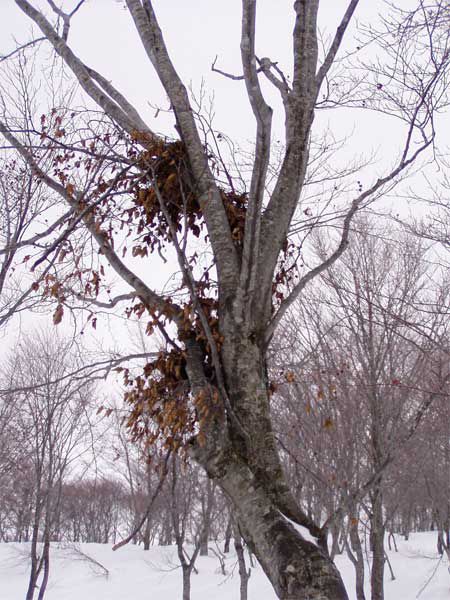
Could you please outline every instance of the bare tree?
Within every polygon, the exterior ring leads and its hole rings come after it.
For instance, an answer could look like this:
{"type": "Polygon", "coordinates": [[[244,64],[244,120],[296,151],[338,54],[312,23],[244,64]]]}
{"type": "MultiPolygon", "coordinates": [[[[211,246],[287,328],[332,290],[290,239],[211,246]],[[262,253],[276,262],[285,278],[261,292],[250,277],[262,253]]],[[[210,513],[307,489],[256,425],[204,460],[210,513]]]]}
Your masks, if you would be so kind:
{"type": "Polygon", "coordinates": [[[158,330],[165,339],[165,349],[136,376],[125,370],[126,399],[132,409],[129,424],[135,437],[186,449],[231,500],[245,540],[255,554],[280,598],[347,598],[343,583],[327,552],[326,533],[304,511],[287,485],[272,427],[266,351],[277,325],[310,281],[333,264],[347,248],[351,220],[358,210],[397,182],[413,163],[435,146],[434,112],[446,106],[449,54],[445,6],[430,8],[424,0],[419,1],[419,24],[407,13],[395,10],[388,28],[370,38],[381,45],[384,64],[371,64],[372,81],[362,73],[358,83],[346,87],[338,52],[359,0],[350,0],[335,35],[320,57],[317,24],[319,0],[293,2],[292,74],[286,76],[273,59],[256,57],[256,0],[242,0],[241,51],[242,73],[231,78],[243,80],[256,125],[255,150],[244,190],[238,192],[231,173],[202,140],[187,91],[171,60],[151,0],[126,0],[126,5],[144,49],[169,98],[179,138],[172,142],[153,133],[129,100],[107,78],[83,62],[69,46],[70,17],[48,1],[50,15],[28,0],[15,0],[18,7],[33,21],[84,91],[105,116],[94,128],[94,119],[57,108],[40,119],[16,116],[4,89],[0,132],[28,165],[39,182],[59,197],[61,214],[69,213],[33,265],[42,269],[57,258],[63,262],[43,284],[45,293],[56,300],[55,324],[62,319],[65,309],[81,299],[104,310],[128,301],[128,310],[146,319],[148,333],[158,330]],[[309,166],[315,108],[358,104],[362,94],[368,107],[399,119],[403,126],[402,146],[390,169],[348,196],[332,226],[339,232],[323,257],[303,273],[296,272],[308,235],[288,241],[293,221],[309,220],[308,209],[302,202],[309,166]],[[263,95],[260,78],[266,78],[279,92],[286,125],[279,169],[270,181],[272,112],[263,95]],[[132,257],[158,262],[171,249],[180,266],[171,293],[154,290],[126,251],[129,243],[132,257]],[[112,298],[105,271],[112,268],[128,289],[112,298]],[[311,542],[289,522],[306,528],[318,543],[311,542]],[[375,78],[388,76],[392,87],[375,78]],[[330,86],[332,77],[343,85],[330,86]]]}
{"type": "MultiPolygon", "coordinates": [[[[436,377],[444,350],[442,343],[447,323],[440,310],[438,281],[431,287],[429,281],[433,275],[420,240],[357,218],[350,240],[352,245],[343,259],[322,276],[322,284],[311,289],[308,303],[298,307],[300,315],[295,315],[286,323],[280,341],[288,345],[291,358],[290,367],[283,349],[278,357],[280,405],[277,416],[282,447],[287,453],[287,461],[294,459],[293,467],[300,466],[300,474],[293,472],[290,476],[302,486],[302,495],[309,511],[320,521],[324,513],[333,535],[333,547],[344,528],[343,517],[347,514],[349,543],[347,551],[356,569],[358,598],[363,598],[364,566],[358,535],[358,524],[362,506],[370,520],[371,548],[373,552],[372,572],[372,599],[383,599],[384,538],[386,525],[394,516],[397,507],[392,492],[389,508],[384,501],[385,491],[397,486],[402,479],[402,463],[419,429],[432,413],[432,405],[445,395],[448,384],[441,375],[437,385],[436,377]]],[[[415,477],[410,464],[407,475],[415,477]]]]}
{"type": "Polygon", "coordinates": [[[50,559],[50,543],[60,516],[62,485],[73,462],[89,449],[87,438],[90,426],[89,411],[94,396],[90,380],[78,381],[63,378],[77,359],[71,348],[71,343],[56,339],[48,334],[42,333],[23,339],[16,347],[2,376],[9,381],[10,390],[8,401],[14,403],[15,410],[11,421],[21,433],[22,458],[30,465],[28,484],[32,499],[31,532],[31,570],[26,600],[33,600],[39,586],[38,599],[42,600],[48,583],[50,559]],[[38,549],[42,541],[42,552],[38,549]],[[40,586],[38,581],[41,576],[40,586]]]}
{"type": "Polygon", "coordinates": [[[195,570],[195,563],[201,549],[202,543],[201,535],[203,526],[192,521],[193,511],[198,483],[195,470],[185,466],[183,474],[182,467],[174,456],[171,463],[170,484],[171,517],[178,557],[182,569],[183,581],[182,596],[184,600],[190,600],[191,580],[192,571],[195,570]],[[192,547],[190,556],[185,546],[189,532],[194,523],[194,531],[191,531],[191,543],[192,547]]]}
{"type": "Polygon", "coordinates": [[[238,567],[240,579],[240,600],[247,600],[248,594],[248,584],[251,574],[251,568],[247,569],[245,557],[245,553],[241,535],[239,529],[238,524],[234,522],[233,527],[234,545],[237,557],[238,563],[238,567]]]}

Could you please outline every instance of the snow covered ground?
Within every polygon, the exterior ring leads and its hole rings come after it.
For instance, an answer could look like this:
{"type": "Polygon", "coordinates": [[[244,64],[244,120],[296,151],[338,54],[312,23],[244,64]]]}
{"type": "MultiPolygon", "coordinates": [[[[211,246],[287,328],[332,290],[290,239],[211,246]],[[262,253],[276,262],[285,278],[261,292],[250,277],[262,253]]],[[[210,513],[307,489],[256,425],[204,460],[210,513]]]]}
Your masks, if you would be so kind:
{"type": "MultiPolygon", "coordinates": [[[[46,600],[129,600],[149,599],[176,600],[181,599],[181,576],[174,547],[153,547],[146,553],[140,547],[128,546],[113,553],[110,546],[95,544],[82,544],[81,550],[93,558],[109,571],[107,576],[101,567],[76,554],[73,550],[55,544],[52,548],[51,573],[46,600]]],[[[408,542],[397,539],[399,553],[388,552],[396,579],[392,582],[387,567],[385,579],[385,600],[450,600],[450,578],[447,558],[440,560],[436,550],[436,533],[418,533],[412,534],[408,542]]],[[[192,600],[239,600],[239,579],[235,557],[231,554],[226,560],[227,577],[221,574],[218,558],[212,556],[198,559],[197,566],[199,573],[192,575],[192,600]]],[[[27,544],[0,544],[0,600],[24,600],[28,573],[27,560],[27,544]]],[[[275,596],[261,569],[254,568],[249,583],[249,600],[275,600],[275,596]]],[[[341,556],[335,561],[344,578],[350,598],[354,600],[353,583],[354,576],[353,567],[346,557],[341,556]]]]}

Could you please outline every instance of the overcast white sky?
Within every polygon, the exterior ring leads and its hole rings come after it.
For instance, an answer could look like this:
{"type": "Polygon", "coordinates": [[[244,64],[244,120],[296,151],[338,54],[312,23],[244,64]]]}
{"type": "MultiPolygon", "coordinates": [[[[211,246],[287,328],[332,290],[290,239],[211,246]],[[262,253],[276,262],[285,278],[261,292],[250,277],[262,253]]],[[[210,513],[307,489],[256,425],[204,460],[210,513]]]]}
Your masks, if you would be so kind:
{"type": "MultiPolygon", "coordinates": [[[[198,92],[203,79],[208,93],[214,93],[214,106],[217,117],[215,125],[242,144],[253,137],[254,123],[245,93],[243,82],[231,81],[211,72],[211,62],[218,56],[217,66],[226,71],[240,74],[240,0],[155,0],[154,4],[173,62],[186,84],[192,83],[193,89],[198,92]]],[[[88,0],[73,20],[69,42],[84,61],[107,77],[141,110],[150,126],[158,131],[174,136],[173,117],[161,113],[154,121],[155,105],[165,109],[168,105],[164,93],[142,48],[129,14],[119,0],[88,0]]],[[[316,118],[316,126],[321,127],[330,118],[337,137],[353,132],[353,137],[344,153],[348,159],[355,155],[378,153],[379,163],[373,167],[375,175],[382,173],[387,164],[391,165],[395,159],[396,137],[400,130],[396,121],[360,111],[341,111],[338,116],[328,111],[316,118]]],[[[293,0],[258,0],[257,55],[271,57],[286,73],[290,73],[293,18],[293,0]]],[[[12,0],[0,0],[0,54],[5,54],[15,47],[15,41],[22,43],[41,35],[12,0]]],[[[320,25],[324,35],[332,36],[347,5],[347,0],[321,0],[320,25]]],[[[374,22],[379,11],[387,10],[382,0],[361,0],[355,19],[364,22],[374,22]]],[[[347,33],[345,48],[353,48],[357,46],[355,21],[347,33]]],[[[275,90],[265,86],[269,100],[275,109],[281,107],[275,90]]],[[[275,127],[282,131],[283,116],[280,110],[275,116],[275,127]]],[[[450,131],[450,122],[448,114],[440,125],[443,131],[450,131]]],[[[65,0],[61,3],[66,10],[76,5],[75,0],[65,0]]],[[[398,2],[404,8],[414,5],[413,0],[402,0],[398,2]]],[[[45,0],[33,0],[36,6],[46,6],[45,0]]]]}
{"type": "MultiPolygon", "coordinates": [[[[203,80],[208,94],[214,93],[215,126],[242,144],[251,139],[255,127],[243,83],[229,80],[211,71],[212,60],[218,55],[217,67],[239,75],[240,52],[239,48],[241,0],[155,0],[154,5],[174,64],[186,84],[191,84],[197,95],[203,80]]],[[[88,0],[74,18],[69,40],[76,52],[90,65],[110,79],[141,110],[150,126],[157,131],[170,135],[174,134],[172,117],[161,113],[154,121],[155,105],[167,108],[167,100],[140,43],[130,16],[120,0],[88,0]]],[[[376,151],[380,159],[393,156],[393,143],[400,130],[396,120],[358,111],[341,110],[339,116],[326,110],[316,116],[315,128],[322,127],[330,118],[337,138],[353,132],[354,141],[348,145],[348,157],[376,151]]],[[[289,75],[292,61],[293,0],[258,0],[257,53],[279,62],[280,67],[289,75]]],[[[32,35],[30,22],[12,0],[0,0],[0,55],[14,47],[14,39],[20,42],[27,41],[32,35]]],[[[371,23],[376,22],[378,13],[386,13],[386,4],[381,0],[361,0],[345,39],[344,48],[353,49],[357,46],[356,22],[371,23]]],[[[333,35],[347,5],[347,0],[321,0],[319,22],[325,38],[333,35]]],[[[267,97],[275,110],[274,123],[275,131],[282,131],[283,117],[278,94],[270,85],[263,82],[267,97]]],[[[401,0],[398,5],[405,9],[415,5],[414,0],[401,0]]],[[[76,5],[76,0],[62,0],[62,6],[67,10],[76,5]]],[[[46,6],[46,0],[33,0],[36,6],[46,6]]],[[[450,128],[450,121],[447,116],[445,129],[450,128]]],[[[35,27],[34,36],[40,35],[35,27]]]]}
{"type": "MultiPolygon", "coordinates": [[[[173,62],[186,84],[191,84],[197,94],[203,79],[208,94],[213,93],[217,127],[241,143],[251,139],[254,129],[254,122],[244,90],[244,84],[226,79],[211,71],[211,62],[218,56],[217,67],[229,72],[240,74],[240,0],[155,0],[154,4],[173,62]]],[[[74,18],[69,41],[79,55],[90,65],[112,80],[115,85],[129,97],[142,112],[153,129],[173,135],[173,118],[160,112],[157,121],[153,120],[154,106],[168,107],[165,95],[142,48],[130,16],[120,0],[88,0],[74,18]]],[[[293,0],[258,0],[257,49],[258,56],[268,56],[289,74],[292,61],[291,40],[293,24],[293,0]]],[[[348,148],[349,155],[366,151],[379,150],[379,156],[391,155],[393,137],[398,130],[396,121],[361,112],[341,111],[338,118],[327,111],[316,117],[316,128],[331,118],[337,137],[354,132],[356,143],[348,148]]],[[[6,54],[18,42],[27,41],[32,36],[31,23],[12,0],[0,0],[0,54],[6,54]]],[[[379,12],[387,12],[384,0],[361,0],[352,24],[346,35],[344,47],[352,49],[356,47],[356,22],[374,22],[379,12]]],[[[347,4],[347,0],[321,0],[319,23],[325,37],[333,35],[347,4]]],[[[283,117],[277,92],[264,82],[267,97],[275,109],[274,124],[276,129],[282,130],[283,117]]],[[[76,5],[76,0],[62,0],[62,6],[67,10],[76,5]]],[[[405,9],[415,4],[414,0],[401,0],[400,6],[405,9]]],[[[46,6],[46,0],[34,0],[35,6],[46,6]]],[[[40,35],[34,28],[34,36],[40,35]]]]}
{"type": "MultiPolygon", "coordinates": [[[[223,129],[230,135],[244,140],[250,138],[254,129],[254,124],[244,92],[244,83],[231,81],[211,72],[211,62],[218,56],[217,66],[227,71],[239,74],[240,0],[155,0],[154,5],[175,65],[186,84],[192,83],[194,90],[199,90],[201,81],[205,81],[207,91],[214,92],[218,127],[223,129]]],[[[119,0],[88,0],[73,20],[70,43],[87,63],[109,78],[146,113],[149,122],[154,112],[149,103],[166,107],[165,95],[141,46],[129,14],[119,0]]],[[[268,56],[289,73],[291,64],[291,39],[293,23],[292,0],[258,0],[257,52],[259,56],[268,56]]],[[[20,42],[28,40],[31,34],[31,23],[15,4],[14,0],[0,0],[0,54],[14,47],[14,38],[20,42]]],[[[346,0],[322,0],[319,20],[324,34],[333,35],[347,4],[346,0]]],[[[363,0],[356,13],[357,20],[373,21],[383,4],[380,0],[363,0]]],[[[347,34],[346,45],[350,48],[356,46],[354,25],[347,34]]],[[[160,130],[171,129],[161,114],[156,124],[150,124],[160,130]]],[[[265,87],[274,107],[278,104],[278,97],[271,88],[265,87]]],[[[73,7],[76,0],[64,0],[63,7],[73,7]]],[[[275,123],[282,126],[282,114],[275,113],[275,123]]],[[[374,132],[374,145],[379,143],[379,127],[374,132]]],[[[35,5],[45,5],[45,0],[35,0],[35,5]]],[[[408,4],[410,0],[402,0],[402,4],[408,4]]]]}

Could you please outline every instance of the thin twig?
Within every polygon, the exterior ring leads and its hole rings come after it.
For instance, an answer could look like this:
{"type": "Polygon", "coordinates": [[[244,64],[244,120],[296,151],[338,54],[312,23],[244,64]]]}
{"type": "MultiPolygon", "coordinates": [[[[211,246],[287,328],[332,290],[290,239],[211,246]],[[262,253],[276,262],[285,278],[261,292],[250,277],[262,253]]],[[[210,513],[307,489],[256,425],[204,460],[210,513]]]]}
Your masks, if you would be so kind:
{"type": "Polygon", "coordinates": [[[149,516],[155,501],[158,496],[165,481],[168,472],[167,465],[172,452],[170,448],[165,457],[159,481],[157,486],[142,517],[140,521],[130,534],[124,539],[116,544],[112,548],[114,552],[127,544],[135,537],[142,527],[149,516]]]}

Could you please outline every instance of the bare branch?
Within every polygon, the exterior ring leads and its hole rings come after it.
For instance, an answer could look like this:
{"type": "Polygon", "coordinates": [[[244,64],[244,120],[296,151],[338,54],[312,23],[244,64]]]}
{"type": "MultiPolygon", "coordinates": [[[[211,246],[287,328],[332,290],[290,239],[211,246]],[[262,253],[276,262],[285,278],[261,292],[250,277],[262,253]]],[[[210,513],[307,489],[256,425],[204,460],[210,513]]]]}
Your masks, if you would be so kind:
{"type": "Polygon", "coordinates": [[[68,220],[73,213],[73,209],[70,209],[51,224],[48,228],[41,232],[26,240],[16,241],[12,244],[9,243],[2,248],[0,248],[0,255],[5,254],[14,249],[19,249],[27,246],[31,246],[35,245],[44,238],[50,235],[64,223],[68,220]]]}
{"type": "Polygon", "coordinates": [[[255,154],[250,185],[245,231],[244,235],[239,289],[237,303],[242,302],[242,309],[246,313],[243,319],[244,328],[249,326],[249,315],[252,309],[253,295],[255,290],[259,251],[261,214],[265,191],[266,176],[270,158],[272,110],[265,101],[259,83],[256,65],[255,40],[256,0],[242,0],[241,57],[247,94],[257,125],[255,154]]]}
{"type": "Polygon", "coordinates": [[[116,184],[129,169],[131,167],[127,166],[118,173],[113,179],[108,186],[108,189],[103,193],[93,202],[92,202],[82,210],[77,212],[76,218],[72,219],[65,231],[62,232],[36,261],[32,265],[31,271],[34,271],[40,264],[46,260],[49,255],[59,248],[60,244],[70,236],[81,222],[86,222],[86,218],[94,211],[96,207],[104,201],[108,197],[109,197],[116,184]]]}
{"type": "Polygon", "coordinates": [[[239,269],[237,253],[232,240],[229,224],[218,188],[210,170],[205,152],[199,136],[185,86],[183,84],[170,59],[151,1],[145,0],[143,6],[139,0],[126,0],[127,4],[144,47],[170,100],[176,117],[180,135],[186,147],[199,194],[199,199],[206,222],[217,264],[219,283],[226,295],[232,294],[239,269]]]}
{"type": "Polygon", "coordinates": [[[233,80],[240,81],[244,80],[244,75],[234,75],[226,72],[219,69],[215,67],[218,58],[217,54],[211,66],[211,71],[218,73],[226,77],[233,80]]]}
{"type": "Polygon", "coordinates": [[[172,452],[170,449],[166,454],[163,464],[158,483],[150,499],[146,509],[139,522],[128,536],[114,545],[112,549],[115,551],[127,544],[134,538],[141,529],[149,515],[166,479],[168,471],[167,465],[172,452]]]}
{"type": "Polygon", "coordinates": [[[431,139],[423,144],[410,158],[405,161],[402,159],[399,165],[386,176],[377,180],[371,187],[354,199],[344,219],[340,243],[336,249],[327,259],[304,275],[289,295],[282,303],[267,329],[266,343],[269,342],[278,324],[289,308],[298,297],[301,292],[310,281],[322,272],[329,268],[344,252],[348,244],[351,222],[356,213],[366,200],[372,196],[386,184],[393,181],[397,176],[415,161],[417,157],[431,145],[433,140],[431,139]]]}
{"type": "MultiPolygon", "coordinates": [[[[106,234],[99,229],[90,211],[83,215],[84,224],[98,244],[101,251],[108,260],[113,268],[136,292],[148,306],[161,310],[166,309],[166,300],[148,287],[138,276],[129,269],[119,257],[108,240],[106,234]]],[[[58,193],[78,215],[85,211],[85,207],[82,202],[83,195],[74,190],[73,194],[45,173],[38,165],[33,157],[17,138],[10,133],[9,129],[4,123],[0,122],[0,131],[11,144],[27,162],[39,178],[46,183],[46,185],[58,193]]]]}
{"type": "Polygon", "coordinates": [[[277,65],[277,63],[272,62],[269,58],[265,57],[260,59],[257,56],[256,59],[261,68],[258,71],[264,72],[263,73],[266,77],[279,91],[281,95],[282,99],[285,104],[287,103],[289,94],[291,89],[286,78],[284,74],[281,70],[277,65]],[[279,77],[277,77],[271,72],[272,67],[275,70],[279,77]]]}
{"type": "Polygon", "coordinates": [[[345,32],[352,18],[354,12],[360,0],[351,0],[342,19],[327,55],[317,74],[316,80],[317,84],[317,94],[318,92],[334,61],[345,34],[345,32]]]}
{"type": "Polygon", "coordinates": [[[28,0],[16,0],[16,4],[35,22],[52,45],[57,53],[66,63],[70,67],[84,91],[101,107],[105,110],[106,114],[121,127],[131,135],[137,131],[152,136],[154,136],[148,127],[142,128],[143,123],[141,119],[137,122],[135,120],[136,111],[134,110],[131,114],[127,114],[123,109],[121,105],[111,98],[106,90],[102,90],[95,82],[88,69],[69,47],[64,39],[59,36],[49,22],[41,12],[33,7],[28,0]]]}
{"type": "Polygon", "coordinates": [[[19,46],[8,54],[6,55],[0,56],[0,63],[9,59],[21,52],[27,48],[32,47],[39,43],[43,41],[46,41],[47,37],[41,37],[30,41],[24,44],[19,45],[19,46]]]}

